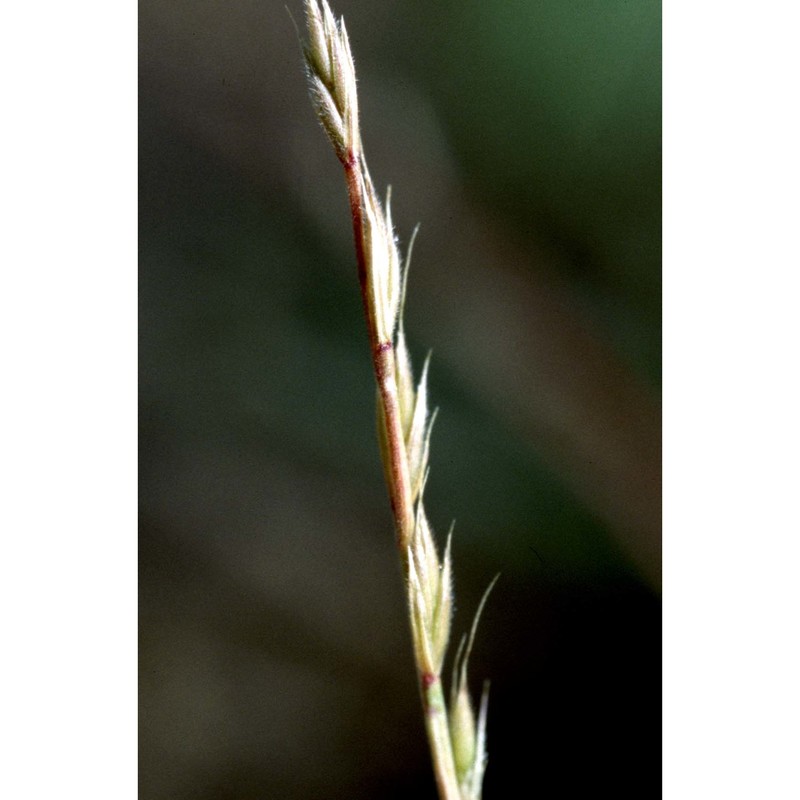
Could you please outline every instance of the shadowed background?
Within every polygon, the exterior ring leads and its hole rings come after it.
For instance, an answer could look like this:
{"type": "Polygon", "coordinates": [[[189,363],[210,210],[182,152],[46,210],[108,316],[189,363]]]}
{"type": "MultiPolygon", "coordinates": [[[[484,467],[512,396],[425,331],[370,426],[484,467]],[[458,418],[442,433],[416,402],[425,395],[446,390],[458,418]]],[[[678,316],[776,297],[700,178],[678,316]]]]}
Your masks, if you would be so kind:
{"type": "MultiPolygon", "coordinates": [[[[403,250],[419,221],[405,319],[417,371],[431,347],[430,398],[440,409],[433,436],[426,507],[441,542],[453,518],[456,601],[454,640],[467,629],[483,589],[497,572],[503,573],[485,611],[471,663],[472,689],[492,679],[486,796],[574,797],[607,789],[618,798],[655,796],[660,787],[660,8],[657,2],[340,1],[333,8],[347,20],[359,81],[365,151],[376,186],[393,185],[393,214],[403,250]]],[[[374,433],[374,394],[342,172],[308,102],[295,30],[282,0],[142,2],[140,6],[140,795],[147,800],[434,797],[388,505],[374,433]]],[[[288,7],[300,25],[300,2],[288,7]]]]}

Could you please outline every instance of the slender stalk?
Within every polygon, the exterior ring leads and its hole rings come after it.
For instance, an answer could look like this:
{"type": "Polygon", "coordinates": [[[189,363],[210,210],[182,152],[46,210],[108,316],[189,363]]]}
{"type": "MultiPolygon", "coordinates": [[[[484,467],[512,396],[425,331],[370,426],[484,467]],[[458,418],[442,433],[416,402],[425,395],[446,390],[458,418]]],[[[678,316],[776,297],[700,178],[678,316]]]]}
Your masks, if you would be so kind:
{"type": "Polygon", "coordinates": [[[448,716],[441,679],[437,677],[427,687],[423,676],[422,683],[422,695],[426,730],[429,741],[437,786],[441,800],[462,800],[457,779],[450,735],[448,716]]]}
{"type": "Polygon", "coordinates": [[[402,428],[396,374],[396,360],[393,341],[381,340],[371,310],[367,276],[370,266],[367,262],[364,245],[364,234],[365,226],[360,169],[357,158],[349,151],[344,163],[353,227],[359,279],[367,323],[374,371],[382,406],[382,418],[385,424],[385,436],[389,452],[389,467],[387,471],[387,482],[396,530],[396,539],[401,558],[405,562],[409,543],[414,530],[414,513],[408,466],[408,460],[402,428]]]}

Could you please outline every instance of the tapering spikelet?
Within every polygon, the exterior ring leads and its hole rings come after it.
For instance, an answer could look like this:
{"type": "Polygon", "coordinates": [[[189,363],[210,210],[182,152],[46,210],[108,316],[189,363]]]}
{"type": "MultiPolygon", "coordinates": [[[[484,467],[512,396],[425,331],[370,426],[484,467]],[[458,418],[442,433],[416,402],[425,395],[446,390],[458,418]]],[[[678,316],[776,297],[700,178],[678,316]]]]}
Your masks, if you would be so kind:
{"type": "Polygon", "coordinates": [[[450,718],[450,732],[456,769],[456,773],[464,800],[480,800],[483,774],[487,763],[486,746],[486,722],[488,703],[488,683],[485,682],[477,724],[467,684],[467,667],[479,620],[487,599],[499,576],[495,577],[485,591],[480,602],[473,621],[468,639],[462,639],[454,661],[451,687],[450,718]]]}
{"type": "Polygon", "coordinates": [[[321,8],[314,0],[307,0],[305,7],[309,38],[304,48],[312,102],[340,160],[347,158],[349,153],[356,152],[360,149],[360,138],[358,122],[358,105],[355,72],[349,41],[343,19],[337,23],[327,3],[323,0],[321,8]]]}
{"type": "Polygon", "coordinates": [[[363,245],[366,259],[371,266],[366,275],[369,299],[368,308],[373,319],[380,342],[392,343],[397,325],[400,305],[401,285],[400,260],[394,235],[362,159],[361,164],[361,202],[364,215],[363,245]]]}
{"type": "Polygon", "coordinates": [[[412,611],[412,637],[415,649],[426,673],[436,675],[440,673],[448,645],[452,612],[452,591],[450,543],[449,535],[443,562],[439,561],[429,524],[420,502],[418,506],[414,535],[408,548],[409,576],[408,586],[410,607],[412,611]]]}

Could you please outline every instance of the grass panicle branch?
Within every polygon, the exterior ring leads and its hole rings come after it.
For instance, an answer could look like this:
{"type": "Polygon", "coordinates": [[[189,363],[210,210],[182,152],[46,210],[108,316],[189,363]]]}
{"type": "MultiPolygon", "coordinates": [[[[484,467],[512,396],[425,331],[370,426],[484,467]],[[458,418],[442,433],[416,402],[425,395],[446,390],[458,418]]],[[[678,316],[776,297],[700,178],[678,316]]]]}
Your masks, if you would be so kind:
{"type": "Polygon", "coordinates": [[[311,101],[345,173],[353,227],[358,272],[377,387],[377,417],[380,449],[395,525],[396,542],[406,582],[413,648],[436,781],[441,800],[479,800],[486,761],[485,736],[488,693],[485,687],[477,720],[467,687],[466,669],[484,596],[468,639],[457,654],[449,709],[445,699],[441,676],[450,634],[453,600],[451,551],[452,527],[441,558],[423,504],[434,415],[428,405],[427,380],[430,358],[426,359],[419,382],[415,384],[402,318],[413,234],[405,264],[401,259],[391,220],[390,191],[382,205],[370,176],[362,148],[355,69],[344,21],[334,16],[326,0],[304,0],[308,35],[304,50],[311,101]]]}

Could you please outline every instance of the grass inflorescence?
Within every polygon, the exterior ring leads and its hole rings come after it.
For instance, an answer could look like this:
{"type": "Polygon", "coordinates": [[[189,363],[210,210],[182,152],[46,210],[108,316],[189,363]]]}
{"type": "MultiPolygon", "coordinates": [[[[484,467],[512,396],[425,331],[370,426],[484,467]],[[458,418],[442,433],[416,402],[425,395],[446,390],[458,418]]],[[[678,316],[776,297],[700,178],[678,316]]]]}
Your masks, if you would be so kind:
{"type": "Polygon", "coordinates": [[[429,409],[427,383],[429,359],[425,362],[419,381],[415,383],[402,319],[409,259],[402,261],[392,224],[389,193],[382,205],[368,170],[361,141],[355,69],[344,20],[335,18],[326,0],[305,0],[308,36],[304,49],[311,100],[345,173],[353,227],[359,278],[376,381],[379,442],[395,526],[396,541],[407,586],[409,615],[414,653],[437,786],[442,800],[479,800],[486,763],[486,717],[488,689],[484,689],[477,718],[467,687],[467,662],[475,634],[475,623],[467,641],[463,640],[454,664],[450,703],[446,703],[442,682],[442,671],[450,635],[453,600],[451,551],[452,527],[440,556],[423,503],[434,414],[429,409]]]}

